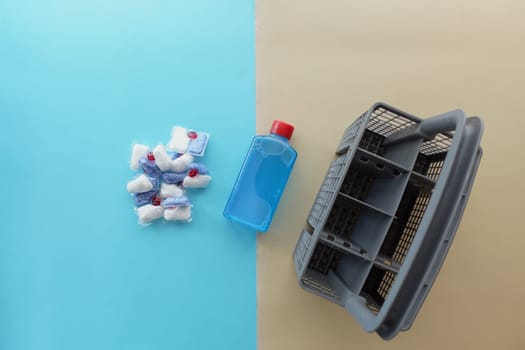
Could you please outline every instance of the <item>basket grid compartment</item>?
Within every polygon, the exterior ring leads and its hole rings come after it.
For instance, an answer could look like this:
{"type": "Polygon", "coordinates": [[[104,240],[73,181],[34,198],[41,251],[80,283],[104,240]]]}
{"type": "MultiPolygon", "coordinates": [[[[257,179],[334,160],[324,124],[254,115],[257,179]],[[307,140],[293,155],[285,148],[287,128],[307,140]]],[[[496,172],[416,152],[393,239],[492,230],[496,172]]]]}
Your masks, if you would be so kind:
{"type": "Polygon", "coordinates": [[[425,155],[431,155],[439,153],[448,152],[449,149],[452,143],[452,139],[453,133],[449,134],[450,135],[439,133],[431,140],[423,142],[421,147],[420,152],[425,155]]]}
{"type": "Polygon", "coordinates": [[[392,260],[400,264],[403,263],[417,231],[427,207],[432,193],[432,187],[412,180],[407,187],[400,204],[396,213],[396,217],[391,226],[386,236],[379,253],[381,259],[392,260]]]}
{"type": "Polygon", "coordinates": [[[368,308],[375,313],[379,312],[380,309],[389,293],[394,282],[397,276],[394,272],[385,270],[374,266],[369,274],[361,293],[361,295],[366,299],[368,308]]]}
{"type": "Polygon", "coordinates": [[[429,165],[428,170],[426,174],[428,178],[432,180],[437,181],[438,178],[441,172],[444,162],[443,160],[436,160],[438,161],[431,162],[429,165]]]}
{"type": "Polygon", "coordinates": [[[366,121],[366,112],[357,119],[346,129],[344,133],[341,141],[339,145],[336,150],[336,154],[341,154],[346,153],[350,145],[354,144],[356,139],[363,127],[363,125],[366,121]]]}
{"type": "Polygon", "coordinates": [[[383,107],[378,107],[373,111],[370,119],[367,125],[367,129],[380,135],[384,136],[388,136],[396,132],[412,126],[416,125],[416,122],[392,111],[387,109],[383,107]]]}
{"type": "Polygon", "coordinates": [[[349,171],[347,174],[343,183],[341,186],[340,192],[342,192],[360,200],[364,201],[368,193],[368,191],[372,182],[372,177],[363,175],[357,171],[349,171]]]}
{"type": "Polygon", "coordinates": [[[426,209],[430,200],[431,192],[421,192],[418,196],[415,203],[411,213],[406,222],[406,224],[402,231],[397,244],[395,248],[393,256],[393,260],[401,264],[403,263],[414,238],[418,229],[426,209]]]}
{"type": "Polygon", "coordinates": [[[403,263],[406,256],[421,222],[427,206],[429,202],[431,196],[431,192],[421,192],[417,198],[415,204],[403,230],[396,247],[393,256],[393,260],[401,264],[403,263]]]}
{"type": "Polygon", "coordinates": [[[441,172],[444,162],[447,153],[440,152],[442,153],[434,153],[430,155],[427,155],[423,153],[419,153],[415,163],[413,171],[418,173],[427,177],[433,181],[437,181],[441,172]]]}
{"type": "Polygon", "coordinates": [[[343,167],[345,163],[345,157],[341,156],[332,162],[325,177],[308,216],[307,222],[314,228],[318,226],[321,221],[328,206],[331,198],[337,190],[340,179],[343,175],[343,167]]]}
{"type": "Polygon", "coordinates": [[[304,274],[301,280],[305,287],[309,289],[314,291],[324,297],[330,300],[335,301],[339,300],[340,298],[335,288],[334,289],[328,281],[326,276],[314,270],[307,269],[304,274]]]}
{"type": "Polygon", "coordinates": [[[315,248],[314,252],[310,259],[308,266],[309,269],[313,270],[325,275],[331,270],[335,269],[340,260],[344,253],[334,248],[322,243],[318,243],[315,248]]]}
{"type": "Polygon", "coordinates": [[[325,227],[325,232],[336,234],[342,238],[349,240],[355,223],[359,215],[361,209],[357,207],[349,206],[346,202],[344,198],[338,197],[335,202],[331,212],[326,222],[325,227]]]}
{"type": "Polygon", "coordinates": [[[372,131],[368,129],[365,129],[364,133],[359,143],[359,147],[366,150],[379,155],[384,155],[384,147],[382,146],[385,139],[384,136],[372,131]]]}

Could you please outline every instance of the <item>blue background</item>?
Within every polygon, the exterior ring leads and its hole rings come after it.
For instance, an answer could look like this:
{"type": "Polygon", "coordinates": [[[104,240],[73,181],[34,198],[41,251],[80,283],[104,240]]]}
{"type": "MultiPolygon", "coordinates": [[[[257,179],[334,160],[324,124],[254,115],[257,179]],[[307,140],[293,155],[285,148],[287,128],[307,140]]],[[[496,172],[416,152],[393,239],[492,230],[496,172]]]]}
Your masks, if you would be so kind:
{"type": "Polygon", "coordinates": [[[0,349],[252,349],[256,347],[256,306],[255,233],[238,227],[222,218],[222,210],[255,128],[254,1],[238,0],[179,1],[123,0],[101,1],[4,1],[0,2],[0,193],[0,349]],[[133,175],[128,165],[131,142],[168,142],[171,126],[181,125],[212,133],[205,159],[213,178],[210,188],[190,192],[195,206],[192,224],[155,224],[145,228],[138,225],[130,197],[125,190],[126,183],[133,175]]]}

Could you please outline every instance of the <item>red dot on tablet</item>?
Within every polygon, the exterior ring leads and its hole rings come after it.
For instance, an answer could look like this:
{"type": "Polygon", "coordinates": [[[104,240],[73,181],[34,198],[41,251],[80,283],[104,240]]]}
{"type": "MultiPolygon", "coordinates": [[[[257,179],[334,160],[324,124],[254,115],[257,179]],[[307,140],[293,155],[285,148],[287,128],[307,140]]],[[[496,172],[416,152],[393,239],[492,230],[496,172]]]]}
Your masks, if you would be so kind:
{"type": "Polygon", "coordinates": [[[152,152],[148,152],[147,157],[148,160],[150,161],[154,161],[155,159],[155,158],[152,152]]]}
{"type": "Polygon", "coordinates": [[[161,203],[161,198],[158,196],[154,196],[151,201],[152,205],[157,206],[159,206],[161,203]]]}
{"type": "Polygon", "coordinates": [[[189,177],[196,177],[194,176],[198,175],[198,170],[196,169],[191,169],[188,174],[189,177]]]}
{"type": "Polygon", "coordinates": [[[195,131],[189,131],[187,135],[190,139],[196,139],[198,135],[197,134],[195,131]]]}

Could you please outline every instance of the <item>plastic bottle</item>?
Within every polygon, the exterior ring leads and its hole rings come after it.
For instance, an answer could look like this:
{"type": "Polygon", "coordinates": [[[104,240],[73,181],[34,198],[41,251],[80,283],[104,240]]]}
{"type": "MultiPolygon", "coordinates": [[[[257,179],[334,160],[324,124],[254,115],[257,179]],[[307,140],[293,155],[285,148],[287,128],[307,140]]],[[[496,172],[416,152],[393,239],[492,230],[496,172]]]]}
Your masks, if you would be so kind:
{"type": "Polygon", "coordinates": [[[294,126],[278,120],[274,120],[269,135],[257,135],[253,139],[223,213],[224,217],[261,232],[266,232],[268,229],[297,157],[297,153],[288,142],[294,131],[294,126]]]}

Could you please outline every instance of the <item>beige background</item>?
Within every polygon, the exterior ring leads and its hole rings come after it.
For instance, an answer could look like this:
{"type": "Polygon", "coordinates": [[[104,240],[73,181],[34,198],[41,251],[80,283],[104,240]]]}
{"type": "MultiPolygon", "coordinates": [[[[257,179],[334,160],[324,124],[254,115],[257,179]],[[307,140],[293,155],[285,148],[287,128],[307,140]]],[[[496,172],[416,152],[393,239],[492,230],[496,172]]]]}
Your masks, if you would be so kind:
{"type": "Polygon", "coordinates": [[[525,349],[525,273],[523,256],[525,249],[525,169],[522,136],[525,132],[525,1],[428,1],[258,0],[256,8],[257,28],[257,131],[265,134],[273,118],[281,118],[297,125],[292,143],[299,152],[299,158],[270,231],[258,237],[258,349],[360,349],[525,349]],[[292,262],[292,251],[343,129],[378,99],[419,116],[426,117],[459,107],[469,114],[484,117],[485,132],[482,144],[485,152],[471,197],[455,240],[439,276],[411,330],[388,342],[381,341],[378,335],[365,333],[346,310],[299,289],[292,262]]]}

